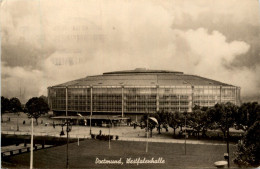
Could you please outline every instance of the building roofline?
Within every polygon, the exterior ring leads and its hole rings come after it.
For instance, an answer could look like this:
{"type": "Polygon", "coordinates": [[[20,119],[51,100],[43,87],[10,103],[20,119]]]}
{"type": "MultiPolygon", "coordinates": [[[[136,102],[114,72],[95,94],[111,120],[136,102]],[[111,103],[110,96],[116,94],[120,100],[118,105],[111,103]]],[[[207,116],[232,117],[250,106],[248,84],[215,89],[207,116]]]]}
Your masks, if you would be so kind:
{"type": "Polygon", "coordinates": [[[170,80],[174,81],[175,80],[179,82],[174,85],[185,85],[185,84],[189,86],[205,86],[207,85],[212,86],[210,85],[217,86],[223,86],[238,87],[233,85],[225,83],[215,80],[196,75],[189,74],[185,74],[182,72],[163,70],[151,70],[142,68],[138,68],[134,70],[127,70],[110,72],[106,72],[100,75],[87,76],[87,77],[74,80],[70,81],[60,84],[52,86],[52,87],[81,86],[110,86],[108,83],[104,83],[101,81],[106,80],[113,80],[113,76],[114,77],[118,76],[122,76],[122,79],[118,78],[114,79],[116,82],[111,84],[111,86],[123,86],[125,85],[128,86],[136,86],[132,83],[124,83],[124,81],[131,80],[143,80],[139,77],[141,76],[152,76],[149,78],[145,78],[146,83],[138,86],[156,85],[160,86],[169,85],[168,82],[164,84],[163,81],[170,81],[170,80]],[[167,79],[168,75],[169,76],[177,77],[172,79],[167,79]],[[150,79],[151,83],[148,82],[150,79]],[[182,81],[184,82],[180,82],[180,80],[182,81]],[[198,81],[202,81],[201,83],[198,81]],[[96,80],[96,83],[92,83],[95,82],[96,80]]]}
{"type": "Polygon", "coordinates": [[[116,74],[114,75],[123,74],[158,74],[163,73],[163,74],[167,73],[182,74],[184,73],[182,72],[177,71],[161,70],[155,70],[143,68],[137,68],[133,70],[128,70],[118,71],[106,72],[102,74],[105,75],[111,75],[116,74]]]}

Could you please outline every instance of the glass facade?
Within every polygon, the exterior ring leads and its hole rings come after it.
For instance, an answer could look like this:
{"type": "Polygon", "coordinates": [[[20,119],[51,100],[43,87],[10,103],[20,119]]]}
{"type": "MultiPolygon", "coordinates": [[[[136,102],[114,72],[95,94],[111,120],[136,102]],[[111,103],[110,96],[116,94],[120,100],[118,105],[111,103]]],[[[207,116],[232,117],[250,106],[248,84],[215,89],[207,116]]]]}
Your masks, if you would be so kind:
{"type": "Polygon", "coordinates": [[[124,112],[134,113],[136,112],[140,112],[144,113],[149,112],[155,112],[156,110],[156,105],[157,89],[153,87],[132,87],[128,88],[124,88],[124,103],[123,108],[124,106],[124,112]]]}
{"type": "Polygon", "coordinates": [[[192,100],[191,96],[192,94],[192,90],[191,86],[174,86],[172,87],[160,87],[158,92],[159,100],[159,109],[171,112],[175,112],[177,111],[182,112],[187,111],[191,111],[192,104],[192,100]]]}
{"type": "Polygon", "coordinates": [[[194,102],[194,105],[204,106],[205,107],[209,107],[213,106],[217,103],[220,103],[221,101],[221,93],[220,91],[221,87],[219,86],[194,86],[194,94],[193,98],[194,102]]]}
{"type": "Polygon", "coordinates": [[[121,112],[122,98],[122,89],[113,87],[114,88],[97,87],[99,88],[93,88],[92,91],[93,109],[94,112],[121,112]]]}
{"type": "Polygon", "coordinates": [[[231,102],[235,104],[240,104],[240,88],[232,86],[188,86],[182,85],[184,86],[78,86],[58,87],[52,87],[48,88],[48,93],[49,104],[52,110],[57,111],[66,111],[66,96],[68,103],[68,111],[81,112],[88,112],[121,113],[151,113],[159,110],[163,110],[171,112],[179,111],[182,112],[186,111],[191,112],[194,105],[204,106],[209,107],[213,106],[217,103],[227,102],[231,102]]]}

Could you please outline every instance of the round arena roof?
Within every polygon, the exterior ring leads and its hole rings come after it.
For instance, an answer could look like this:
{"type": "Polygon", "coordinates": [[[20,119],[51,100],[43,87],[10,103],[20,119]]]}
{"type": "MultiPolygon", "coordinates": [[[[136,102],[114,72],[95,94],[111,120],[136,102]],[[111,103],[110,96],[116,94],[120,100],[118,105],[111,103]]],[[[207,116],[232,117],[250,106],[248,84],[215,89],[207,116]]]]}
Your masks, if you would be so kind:
{"type": "Polygon", "coordinates": [[[186,86],[233,86],[231,85],[214,80],[202,77],[196,75],[192,75],[184,74],[183,72],[163,70],[153,70],[141,68],[136,68],[138,69],[121,71],[107,72],[103,73],[103,75],[87,76],[87,77],[71,81],[58,85],[52,87],[76,86],[158,86],[186,86]]]}

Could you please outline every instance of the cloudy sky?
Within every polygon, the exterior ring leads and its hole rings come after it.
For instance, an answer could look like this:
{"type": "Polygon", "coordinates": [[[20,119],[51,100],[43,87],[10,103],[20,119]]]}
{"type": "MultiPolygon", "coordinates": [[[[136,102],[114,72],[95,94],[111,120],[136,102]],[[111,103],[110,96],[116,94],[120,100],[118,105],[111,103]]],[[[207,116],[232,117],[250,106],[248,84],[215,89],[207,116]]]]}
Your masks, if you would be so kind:
{"type": "Polygon", "coordinates": [[[203,76],[242,87],[242,100],[260,100],[260,6],[258,0],[166,0],[162,1],[154,0],[72,0],[2,0],[0,13],[1,43],[1,95],[8,97],[18,97],[24,102],[34,96],[47,95],[47,87],[86,76],[99,74],[109,71],[133,69],[143,67],[150,69],[160,69],[180,71],[185,73],[203,76]]]}

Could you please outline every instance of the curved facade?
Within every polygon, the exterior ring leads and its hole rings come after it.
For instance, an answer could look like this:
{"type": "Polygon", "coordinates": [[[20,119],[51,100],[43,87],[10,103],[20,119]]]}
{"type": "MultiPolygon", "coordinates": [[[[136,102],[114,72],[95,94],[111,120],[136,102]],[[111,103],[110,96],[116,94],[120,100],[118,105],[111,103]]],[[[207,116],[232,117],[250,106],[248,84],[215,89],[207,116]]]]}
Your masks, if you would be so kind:
{"type": "Polygon", "coordinates": [[[135,70],[111,72],[103,73],[103,75],[91,76],[54,86],[48,87],[48,100],[51,109],[56,112],[82,112],[102,114],[116,114],[124,116],[124,114],[135,114],[150,113],[161,110],[164,110],[172,112],[176,111],[185,112],[183,111],[191,112],[194,105],[205,106],[209,107],[213,106],[217,103],[227,102],[231,102],[238,105],[240,104],[240,88],[235,86],[198,76],[185,74],[181,72],[158,70],[136,69],[135,70]]]}

